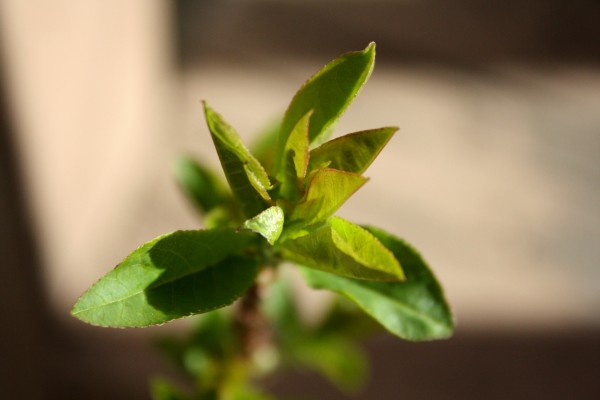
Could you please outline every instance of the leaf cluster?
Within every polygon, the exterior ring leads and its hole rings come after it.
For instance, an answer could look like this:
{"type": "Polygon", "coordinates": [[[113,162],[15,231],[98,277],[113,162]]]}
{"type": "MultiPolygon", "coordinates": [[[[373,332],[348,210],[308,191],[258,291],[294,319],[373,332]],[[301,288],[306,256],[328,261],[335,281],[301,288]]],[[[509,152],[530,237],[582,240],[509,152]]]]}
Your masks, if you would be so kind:
{"type": "MultiPolygon", "coordinates": [[[[407,340],[430,340],[449,336],[453,328],[452,318],[439,283],[421,256],[406,242],[380,229],[361,226],[334,215],[340,206],[368,181],[363,174],[396,131],[397,127],[386,127],[351,133],[328,141],[334,126],[371,74],[375,58],[375,46],[372,42],[365,50],[348,53],[330,62],[307,81],[294,96],[279,127],[268,137],[276,137],[276,145],[251,152],[224,118],[204,102],[204,114],[228,185],[204,166],[190,158],[183,158],[176,166],[176,179],[203,216],[206,229],[168,233],[142,245],[96,283],[78,300],[72,310],[74,316],[91,324],[110,327],[142,327],[164,323],[174,319],[210,312],[190,343],[163,346],[180,367],[203,380],[204,398],[209,399],[212,393],[219,398],[267,398],[258,393],[228,397],[218,391],[237,374],[222,375],[224,370],[237,371],[235,326],[217,310],[231,304],[256,284],[265,270],[278,270],[283,260],[296,264],[308,286],[337,293],[356,306],[350,319],[338,303],[319,328],[310,330],[303,326],[285,285],[272,284],[270,300],[265,301],[265,313],[269,316],[279,351],[278,362],[306,365],[320,371],[343,387],[354,388],[365,371],[362,354],[343,333],[351,320],[361,320],[355,312],[358,308],[394,335],[407,340]]],[[[164,381],[155,384],[155,398],[180,398],[164,381]]]]}

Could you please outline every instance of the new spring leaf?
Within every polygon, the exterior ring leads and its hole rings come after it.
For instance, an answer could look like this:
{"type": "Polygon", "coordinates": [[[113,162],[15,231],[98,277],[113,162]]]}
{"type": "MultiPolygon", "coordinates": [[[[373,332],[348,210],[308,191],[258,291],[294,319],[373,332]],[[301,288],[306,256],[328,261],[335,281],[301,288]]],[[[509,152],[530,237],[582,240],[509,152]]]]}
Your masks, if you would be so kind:
{"type": "Polygon", "coordinates": [[[94,325],[116,327],[141,327],[163,323],[178,318],[213,310],[230,304],[245,292],[255,279],[258,269],[257,261],[245,256],[244,252],[254,235],[248,232],[237,233],[231,229],[217,229],[209,231],[179,231],[159,237],[145,244],[131,254],[121,263],[92,286],[77,302],[71,312],[75,317],[94,325]]]}

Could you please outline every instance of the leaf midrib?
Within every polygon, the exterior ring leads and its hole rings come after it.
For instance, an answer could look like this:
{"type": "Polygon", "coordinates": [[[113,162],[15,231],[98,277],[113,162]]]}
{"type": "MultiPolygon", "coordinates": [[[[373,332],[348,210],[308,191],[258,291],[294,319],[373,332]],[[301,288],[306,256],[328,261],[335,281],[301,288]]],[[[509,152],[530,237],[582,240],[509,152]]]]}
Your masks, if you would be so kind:
{"type": "MultiPolygon", "coordinates": [[[[368,286],[363,286],[352,283],[351,284],[363,289],[371,293],[375,293],[385,298],[395,304],[400,308],[404,309],[407,313],[414,317],[414,316],[427,322],[438,327],[448,330],[449,325],[443,323],[433,318],[427,314],[424,314],[413,307],[408,306],[405,302],[399,302],[395,299],[386,293],[379,292],[375,290],[368,286]]],[[[342,293],[345,295],[350,295],[347,293],[342,293]]]]}
{"type": "MultiPolygon", "coordinates": [[[[72,315],[76,315],[103,307],[109,306],[113,304],[125,301],[142,293],[148,291],[170,284],[178,280],[183,279],[191,275],[202,272],[214,267],[228,257],[224,257],[213,264],[209,265],[204,268],[194,271],[190,263],[180,254],[171,250],[157,248],[153,248],[154,251],[163,251],[172,253],[181,258],[186,264],[190,266],[190,272],[179,275],[168,280],[160,280],[158,279],[152,283],[146,288],[135,292],[115,300],[104,303],[100,305],[90,307],[72,313],[72,315]]],[[[142,262],[139,262],[130,266],[132,267],[142,266],[147,265],[142,262]]]]}

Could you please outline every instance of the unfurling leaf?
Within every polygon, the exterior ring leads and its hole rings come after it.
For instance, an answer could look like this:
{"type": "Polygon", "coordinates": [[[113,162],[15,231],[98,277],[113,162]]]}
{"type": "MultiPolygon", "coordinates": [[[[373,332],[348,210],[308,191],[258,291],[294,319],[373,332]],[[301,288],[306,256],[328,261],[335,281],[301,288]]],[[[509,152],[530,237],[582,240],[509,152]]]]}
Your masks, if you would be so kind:
{"type": "Polygon", "coordinates": [[[252,218],[245,221],[242,227],[260,234],[272,245],[274,244],[281,234],[283,228],[284,218],[284,212],[279,206],[274,206],[269,208],[252,218]]]}
{"type": "Polygon", "coordinates": [[[379,281],[398,281],[404,278],[402,269],[393,254],[374,236],[363,228],[339,217],[331,217],[325,225],[301,237],[283,242],[282,247],[285,256],[289,259],[303,265],[342,276],[360,279],[379,281]]]}
{"type": "Polygon", "coordinates": [[[428,340],[448,337],[453,331],[453,320],[442,290],[435,277],[421,257],[413,248],[401,240],[379,229],[367,227],[367,229],[387,247],[401,263],[406,276],[406,281],[401,283],[371,282],[349,279],[308,268],[302,268],[303,275],[309,285],[314,288],[331,290],[349,298],[396,336],[409,340],[428,340]]]}
{"type": "Polygon", "coordinates": [[[310,161],[308,170],[311,171],[325,165],[331,168],[360,174],[364,172],[377,156],[383,147],[386,145],[398,128],[394,127],[388,127],[377,129],[369,130],[348,134],[325,143],[310,152],[310,161]]]}
{"type": "Polygon", "coordinates": [[[278,148],[275,167],[277,172],[282,167],[284,147],[291,132],[301,118],[310,110],[314,110],[309,131],[309,144],[317,144],[326,140],[336,122],[352,101],[368,78],[374,66],[375,52],[375,44],[371,43],[367,48],[361,51],[347,53],[332,61],[322,68],[303,85],[293,98],[286,112],[281,126],[278,143],[278,148]]]}
{"type": "Polygon", "coordinates": [[[224,121],[222,117],[211,109],[205,102],[204,104],[205,117],[222,166],[232,191],[238,200],[246,216],[251,217],[265,209],[270,197],[267,191],[272,188],[269,178],[261,164],[255,159],[243,143],[235,130],[224,121]]]}
{"type": "Polygon", "coordinates": [[[333,214],[345,201],[365,183],[368,179],[357,174],[327,168],[323,168],[315,172],[309,179],[305,195],[296,206],[291,213],[289,219],[291,221],[301,221],[302,226],[308,226],[323,221],[333,214]]]}
{"type": "Polygon", "coordinates": [[[246,291],[256,277],[258,266],[255,260],[244,255],[244,251],[255,236],[248,232],[237,233],[231,229],[217,229],[209,231],[179,231],[159,237],[145,244],[131,254],[121,263],[92,286],[77,302],[71,312],[74,316],[93,325],[117,327],[141,327],[163,323],[178,318],[209,311],[229,305],[246,291]]]}
{"type": "Polygon", "coordinates": [[[267,171],[271,171],[275,159],[276,147],[274,144],[278,140],[281,123],[281,118],[272,121],[266,126],[261,129],[256,136],[257,139],[249,144],[249,150],[265,169],[267,171]]]}
{"type": "Polygon", "coordinates": [[[283,166],[280,170],[277,178],[281,184],[279,195],[285,199],[295,201],[299,196],[301,183],[306,174],[308,165],[309,147],[308,134],[310,118],[312,114],[312,109],[305,116],[301,118],[293,129],[289,136],[283,152],[283,166]]]}

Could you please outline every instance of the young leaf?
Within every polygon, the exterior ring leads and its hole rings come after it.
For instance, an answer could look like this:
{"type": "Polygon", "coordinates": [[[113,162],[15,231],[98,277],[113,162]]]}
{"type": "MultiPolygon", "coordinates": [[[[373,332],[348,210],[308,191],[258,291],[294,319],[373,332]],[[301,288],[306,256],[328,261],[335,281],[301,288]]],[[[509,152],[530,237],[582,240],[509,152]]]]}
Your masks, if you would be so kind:
{"type": "Polygon", "coordinates": [[[226,189],[217,178],[206,168],[193,159],[188,157],[180,157],[174,166],[174,170],[177,181],[186,194],[202,212],[208,212],[223,203],[228,196],[226,189]]]}
{"type": "Polygon", "coordinates": [[[300,220],[303,226],[308,226],[318,222],[323,221],[333,214],[345,201],[365,183],[368,179],[360,175],[328,168],[323,168],[315,172],[310,178],[305,196],[292,211],[289,218],[290,221],[300,220]]]}
{"type": "Polygon", "coordinates": [[[275,157],[276,149],[274,145],[278,140],[281,123],[281,118],[272,121],[264,128],[259,132],[255,141],[251,143],[249,147],[250,151],[267,171],[271,171],[275,157]]]}
{"type": "Polygon", "coordinates": [[[368,230],[393,252],[395,257],[400,261],[406,274],[406,281],[401,283],[368,282],[345,278],[331,274],[307,268],[302,269],[303,275],[308,284],[314,288],[331,290],[349,298],[380,323],[389,331],[398,337],[409,340],[428,340],[448,337],[453,331],[453,320],[442,290],[435,277],[421,257],[413,248],[401,240],[379,229],[367,227],[368,230]]]}
{"type": "Polygon", "coordinates": [[[159,237],[143,245],[89,289],[77,302],[70,313],[76,317],[93,325],[117,327],[141,327],[163,323],[170,320],[213,310],[230,304],[251,286],[258,271],[257,261],[240,255],[255,235],[248,233],[236,233],[232,228],[207,231],[179,231],[159,237]]]}
{"type": "Polygon", "coordinates": [[[300,119],[290,134],[284,148],[283,159],[284,166],[280,169],[277,178],[281,184],[279,192],[280,196],[291,201],[297,200],[300,192],[300,183],[305,176],[308,164],[309,146],[308,136],[309,124],[312,110],[300,119]]]}
{"type": "Polygon", "coordinates": [[[332,140],[323,144],[319,147],[314,149],[310,152],[310,161],[308,170],[311,171],[325,165],[331,168],[360,174],[364,172],[377,156],[383,147],[386,145],[398,128],[394,127],[383,128],[363,131],[349,134],[332,140]]]}
{"type": "Polygon", "coordinates": [[[282,232],[284,220],[284,214],[282,209],[278,206],[274,206],[269,208],[252,218],[245,221],[242,227],[260,234],[272,245],[274,244],[282,232]]]}
{"type": "Polygon", "coordinates": [[[283,242],[282,246],[284,257],[303,265],[342,276],[360,279],[379,281],[398,281],[405,278],[398,262],[391,252],[385,247],[369,232],[357,225],[338,217],[331,217],[326,224],[304,236],[283,242]]]}
{"type": "Polygon", "coordinates": [[[269,178],[261,164],[254,158],[242,142],[238,134],[224,120],[204,102],[205,115],[210,132],[227,179],[232,190],[239,201],[244,212],[247,217],[254,216],[266,208],[266,202],[270,201],[270,197],[267,191],[272,188],[269,178]]]}
{"type": "Polygon", "coordinates": [[[281,168],[282,157],[287,139],[296,124],[309,110],[314,110],[309,131],[309,140],[311,144],[325,141],[335,123],[356,96],[361,88],[368,78],[374,66],[375,52],[375,44],[371,43],[367,48],[361,51],[347,53],[330,62],[307,81],[294,96],[285,114],[280,131],[276,161],[276,172],[281,168]]]}

